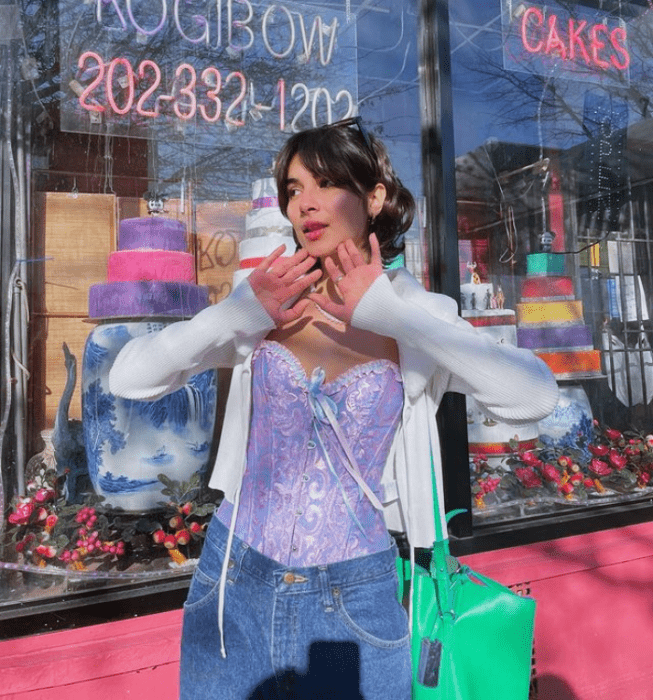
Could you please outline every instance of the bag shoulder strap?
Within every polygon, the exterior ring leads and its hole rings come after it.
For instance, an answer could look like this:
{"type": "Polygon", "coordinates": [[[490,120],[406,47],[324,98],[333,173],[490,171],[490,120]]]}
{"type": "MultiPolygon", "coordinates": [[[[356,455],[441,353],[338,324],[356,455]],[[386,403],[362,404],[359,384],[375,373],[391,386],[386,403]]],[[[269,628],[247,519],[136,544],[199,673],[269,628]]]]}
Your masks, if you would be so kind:
{"type": "Polygon", "coordinates": [[[433,497],[433,512],[435,531],[435,540],[433,544],[430,566],[430,575],[435,582],[441,614],[451,617],[455,617],[454,607],[453,588],[451,584],[451,572],[448,567],[451,560],[447,527],[448,523],[454,516],[466,511],[462,508],[446,513],[440,513],[439,506],[440,501],[437,486],[439,480],[442,484],[442,468],[441,461],[437,468],[432,449],[431,451],[431,478],[433,497]]]}

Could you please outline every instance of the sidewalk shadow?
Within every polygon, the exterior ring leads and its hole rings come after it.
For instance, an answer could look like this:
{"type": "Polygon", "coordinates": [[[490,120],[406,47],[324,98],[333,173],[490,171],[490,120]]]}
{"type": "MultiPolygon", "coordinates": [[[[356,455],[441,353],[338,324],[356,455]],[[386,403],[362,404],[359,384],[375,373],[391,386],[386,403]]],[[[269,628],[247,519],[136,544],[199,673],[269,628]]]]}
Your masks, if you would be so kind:
{"type": "Polygon", "coordinates": [[[536,676],[536,690],[535,694],[531,696],[530,700],[578,700],[578,697],[567,681],[561,677],[550,674],[536,676]]]}
{"type": "Polygon", "coordinates": [[[254,689],[248,700],[364,700],[360,690],[359,659],[359,648],[355,642],[315,642],[310,645],[308,672],[304,675],[290,669],[278,676],[268,679],[254,689]]]}

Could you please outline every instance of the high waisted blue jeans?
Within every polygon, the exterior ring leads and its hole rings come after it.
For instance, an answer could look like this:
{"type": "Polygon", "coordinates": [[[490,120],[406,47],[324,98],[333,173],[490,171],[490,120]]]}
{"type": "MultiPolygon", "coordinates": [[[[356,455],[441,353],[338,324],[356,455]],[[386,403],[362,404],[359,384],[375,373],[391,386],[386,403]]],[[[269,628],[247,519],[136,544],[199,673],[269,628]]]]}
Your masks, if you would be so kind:
{"type": "Polygon", "coordinates": [[[220,573],[226,550],[228,530],[215,516],[209,526],[201,557],[193,578],[184,610],[181,663],[181,700],[318,699],[325,698],[379,700],[409,700],[411,695],[411,673],[407,614],[396,598],[397,578],[394,547],[381,552],[334,564],[301,568],[289,568],[259,553],[237,538],[233,540],[228,568],[224,612],[225,659],[221,656],[218,620],[218,593],[220,573]]]}

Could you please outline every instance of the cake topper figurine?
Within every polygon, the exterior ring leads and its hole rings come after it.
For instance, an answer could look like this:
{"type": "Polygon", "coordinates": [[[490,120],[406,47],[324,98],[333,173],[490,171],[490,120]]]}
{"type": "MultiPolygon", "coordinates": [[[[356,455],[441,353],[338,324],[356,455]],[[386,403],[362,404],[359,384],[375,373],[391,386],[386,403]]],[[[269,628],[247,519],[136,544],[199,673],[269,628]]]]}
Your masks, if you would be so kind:
{"type": "Polygon", "coordinates": [[[501,285],[499,285],[496,294],[496,308],[501,309],[505,308],[504,307],[505,301],[505,296],[502,289],[501,285]]]}
{"type": "Polygon", "coordinates": [[[160,191],[157,187],[144,193],[143,197],[147,202],[148,213],[151,215],[160,215],[166,212],[165,205],[165,201],[168,197],[167,193],[160,191]]]}
{"type": "Polygon", "coordinates": [[[545,230],[540,236],[540,246],[541,252],[547,253],[551,252],[553,240],[555,239],[556,235],[553,231],[545,230]]]}
{"type": "Polygon", "coordinates": [[[467,269],[470,271],[471,279],[471,284],[481,284],[480,276],[476,270],[477,266],[477,262],[467,262],[466,265],[467,269]]]}

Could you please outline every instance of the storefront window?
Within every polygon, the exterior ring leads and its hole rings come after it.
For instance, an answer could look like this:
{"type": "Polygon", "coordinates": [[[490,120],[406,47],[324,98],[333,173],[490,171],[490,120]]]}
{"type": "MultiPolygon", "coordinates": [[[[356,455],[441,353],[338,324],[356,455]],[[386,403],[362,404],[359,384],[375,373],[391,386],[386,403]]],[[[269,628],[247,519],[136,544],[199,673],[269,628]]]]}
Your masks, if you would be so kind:
{"type": "MultiPolygon", "coordinates": [[[[278,210],[271,172],[276,152],[291,132],[361,114],[367,128],[385,141],[399,175],[420,201],[422,197],[416,6],[413,2],[278,3],[235,0],[218,1],[29,1],[0,7],[3,123],[0,263],[2,267],[2,394],[0,520],[0,613],[25,602],[56,596],[73,600],[78,591],[187,579],[200,550],[205,525],[221,495],[206,488],[220,432],[229,375],[225,370],[196,376],[181,390],[154,403],[116,399],[107,388],[107,375],[115,354],[129,339],[185,317],[227,296],[258,260],[282,243],[294,247],[291,229],[278,210]]],[[[419,277],[423,277],[423,217],[418,218],[406,238],[406,264],[419,277]]]]}
{"type": "Polygon", "coordinates": [[[551,367],[560,387],[560,401],[554,413],[542,421],[518,428],[493,421],[471,400],[466,402],[474,515],[477,524],[651,498],[653,462],[653,353],[651,349],[652,234],[651,163],[652,138],[650,104],[653,18],[648,2],[527,3],[498,0],[489,3],[451,2],[451,60],[455,139],[458,227],[462,313],[473,324],[493,334],[497,340],[533,350],[551,367]]]}

